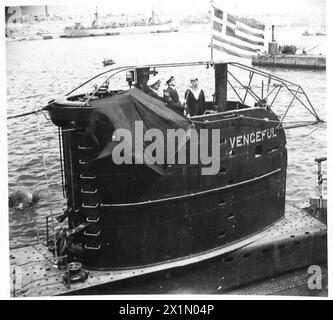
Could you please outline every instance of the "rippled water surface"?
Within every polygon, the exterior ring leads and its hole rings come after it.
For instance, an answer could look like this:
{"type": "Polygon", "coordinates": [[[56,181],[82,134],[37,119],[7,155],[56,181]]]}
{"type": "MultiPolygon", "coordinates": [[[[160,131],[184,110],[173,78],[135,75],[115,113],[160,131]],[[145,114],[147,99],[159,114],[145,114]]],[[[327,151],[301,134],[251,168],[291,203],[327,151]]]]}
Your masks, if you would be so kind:
{"type": "MultiPolygon", "coordinates": [[[[31,111],[44,105],[50,100],[69,91],[79,84],[96,74],[105,70],[102,64],[103,58],[113,58],[118,65],[127,65],[195,61],[205,61],[210,59],[209,34],[205,31],[198,32],[182,32],[167,34],[84,38],[80,39],[62,39],[10,42],[6,43],[7,89],[7,109],[8,115],[31,111]]],[[[33,243],[37,241],[36,221],[41,237],[45,236],[43,229],[46,214],[60,212],[65,203],[62,195],[57,128],[42,113],[38,117],[34,115],[8,121],[8,161],[9,193],[19,190],[38,190],[43,197],[35,209],[21,211],[9,210],[10,246],[15,247],[33,243]],[[44,158],[49,185],[49,189],[46,183],[43,160],[44,158]]],[[[305,203],[310,196],[316,194],[316,171],[315,156],[326,156],[326,123],[313,127],[308,127],[287,130],[288,166],[287,193],[287,201],[300,206],[305,203]]],[[[275,69],[268,71],[301,85],[307,94],[320,117],[326,121],[326,71],[308,71],[275,69]]],[[[191,72],[175,72],[180,95],[184,92],[191,72]]],[[[313,37],[298,37],[296,43],[314,47],[319,40],[313,37]]],[[[308,119],[308,113],[300,107],[293,114],[296,120],[308,119]]],[[[279,104],[285,105],[290,101],[290,97],[280,99],[279,104]]],[[[206,86],[204,77],[200,78],[202,86],[206,86]]]]}

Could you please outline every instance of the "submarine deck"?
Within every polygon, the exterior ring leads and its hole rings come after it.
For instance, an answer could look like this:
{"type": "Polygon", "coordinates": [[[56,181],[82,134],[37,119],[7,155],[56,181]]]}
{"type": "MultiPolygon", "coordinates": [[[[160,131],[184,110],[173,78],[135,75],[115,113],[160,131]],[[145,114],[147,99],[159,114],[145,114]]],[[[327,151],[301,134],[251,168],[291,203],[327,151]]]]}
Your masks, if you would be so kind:
{"type": "Polygon", "coordinates": [[[89,274],[87,279],[83,282],[67,284],[63,279],[66,269],[62,270],[55,267],[52,253],[48,251],[46,246],[41,244],[10,250],[11,276],[11,295],[15,297],[97,294],[137,294],[158,293],[177,294],[181,293],[258,294],[281,294],[288,289],[304,286],[309,276],[306,272],[296,271],[314,264],[325,265],[327,258],[327,226],[301,209],[288,205],[286,209],[285,217],[267,229],[236,245],[230,244],[224,250],[218,249],[213,251],[219,255],[200,254],[194,257],[138,268],[125,270],[103,271],[88,270],[89,274]],[[289,272],[289,276],[277,277],[289,272]]]}

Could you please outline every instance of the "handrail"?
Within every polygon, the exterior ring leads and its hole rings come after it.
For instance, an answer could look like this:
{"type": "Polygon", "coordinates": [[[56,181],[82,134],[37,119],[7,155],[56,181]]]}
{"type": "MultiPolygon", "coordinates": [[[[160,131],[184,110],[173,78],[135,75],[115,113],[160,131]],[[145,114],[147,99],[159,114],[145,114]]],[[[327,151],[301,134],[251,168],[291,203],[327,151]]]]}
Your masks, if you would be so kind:
{"type": "Polygon", "coordinates": [[[256,73],[266,77],[269,77],[274,80],[281,82],[285,82],[295,86],[300,86],[288,80],[286,80],[282,78],[271,74],[266,72],[259,69],[254,68],[237,62],[231,62],[228,64],[236,66],[242,69],[250,71],[254,71],[256,73]]]}
{"type": "MultiPolygon", "coordinates": [[[[227,63],[225,62],[216,62],[212,63],[211,61],[203,61],[199,62],[195,62],[175,63],[155,64],[147,65],[138,65],[126,66],[122,66],[115,68],[110,69],[98,74],[81,84],[65,95],[66,96],[67,96],[74,92],[86,84],[99,77],[103,75],[113,71],[117,71],[117,73],[124,71],[133,69],[138,68],[149,68],[147,67],[156,68],[172,67],[191,66],[207,65],[212,66],[218,63],[227,63]]],[[[109,79],[114,75],[112,75],[107,79],[109,79]]],[[[107,80],[102,83],[104,84],[107,80]]]]}
{"type": "MultiPolygon", "coordinates": [[[[255,73],[259,75],[281,83],[293,96],[293,100],[296,98],[316,119],[319,123],[320,122],[322,121],[316,112],[309,99],[305,92],[301,86],[290,81],[258,69],[236,62],[230,62],[229,64],[231,65],[250,72],[255,73]],[[311,108],[311,111],[297,96],[297,94],[303,94],[306,100],[311,108]],[[292,89],[288,86],[295,86],[296,88],[297,89],[292,89]]],[[[251,89],[248,89],[247,92],[254,93],[251,89]]],[[[268,93],[266,97],[267,99],[268,95],[268,93]]]]}

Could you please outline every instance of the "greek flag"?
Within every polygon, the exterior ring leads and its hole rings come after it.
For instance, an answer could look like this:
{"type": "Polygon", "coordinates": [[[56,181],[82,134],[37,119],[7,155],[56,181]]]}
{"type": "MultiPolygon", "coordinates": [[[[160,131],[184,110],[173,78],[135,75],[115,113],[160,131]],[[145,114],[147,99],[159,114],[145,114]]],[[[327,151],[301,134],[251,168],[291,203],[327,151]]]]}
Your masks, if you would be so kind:
{"type": "Polygon", "coordinates": [[[230,14],[213,6],[212,31],[211,47],[218,50],[226,52],[226,53],[240,57],[251,58],[257,55],[264,46],[265,32],[265,25],[259,23],[253,19],[241,18],[230,14]]]}

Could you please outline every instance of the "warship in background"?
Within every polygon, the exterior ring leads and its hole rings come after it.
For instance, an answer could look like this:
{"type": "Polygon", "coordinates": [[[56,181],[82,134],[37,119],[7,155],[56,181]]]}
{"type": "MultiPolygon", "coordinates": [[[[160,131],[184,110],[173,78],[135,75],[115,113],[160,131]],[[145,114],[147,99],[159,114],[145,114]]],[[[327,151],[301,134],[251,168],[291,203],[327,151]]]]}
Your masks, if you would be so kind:
{"type": "Polygon", "coordinates": [[[67,27],[64,29],[64,33],[65,37],[72,38],[82,37],[101,36],[105,36],[125,34],[131,34],[154,33],[160,33],[177,32],[178,28],[171,20],[164,22],[158,21],[154,11],[152,11],[152,16],[144,22],[140,22],[134,23],[129,26],[123,23],[114,23],[108,26],[99,26],[98,21],[98,12],[96,6],[95,18],[91,26],[87,28],[83,26],[80,22],[76,22],[73,26],[67,27]]]}
{"type": "Polygon", "coordinates": [[[314,31],[305,30],[302,34],[302,36],[326,36],[326,13],[323,12],[321,16],[321,21],[320,26],[318,30],[314,31]]]}
{"type": "Polygon", "coordinates": [[[252,58],[252,64],[253,66],[286,68],[301,69],[324,70],[326,69],[326,55],[320,54],[313,54],[309,53],[318,45],[307,51],[303,48],[301,55],[296,53],[297,49],[295,45],[285,45],[279,46],[278,42],[274,38],[274,25],[272,25],[272,41],[268,43],[268,53],[258,55],[252,58]]]}

